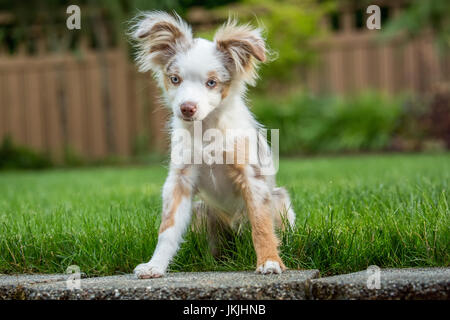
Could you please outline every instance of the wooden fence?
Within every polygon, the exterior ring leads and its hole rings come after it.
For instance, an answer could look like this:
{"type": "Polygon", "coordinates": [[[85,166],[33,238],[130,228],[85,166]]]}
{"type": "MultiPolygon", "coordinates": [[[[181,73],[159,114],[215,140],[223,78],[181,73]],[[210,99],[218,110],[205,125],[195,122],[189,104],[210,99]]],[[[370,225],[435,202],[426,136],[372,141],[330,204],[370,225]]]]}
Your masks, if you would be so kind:
{"type": "MultiPolygon", "coordinates": [[[[83,49],[81,54],[50,55],[46,54],[31,56],[20,54],[14,56],[0,55],[0,142],[7,134],[18,144],[27,146],[35,150],[46,151],[55,159],[61,159],[66,149],[86,159],[102,159],[109,155],[129,156],[135,152],[138,145],[144,150],[154,149],[161,151],[167,147],[167,138],[164,130],[167,114],[164,108],[158,104],[159,94],[148,74],[143,75],[138,73],[123,49],[118,48],[101,53],[83,49]]],[[[424,37],[412,41],[398,40],[380,44],[370,33],[342,32],[324,41],[315,43],[318,51],[318,64],[305,70],[305,86],[315,92],[347,93],[370,88],[375,88],[394,93],[403,91],[426,92],[437,82],[450,80],[450,66],[448,60],[438,56],[429,37],[424,37]]]]}
{"type": "Polygon", "coordinates": [[[317,64],[307,68],[304,73],[306,87],[315,93],[338,93],[345,94],[357,92],[366,89],[375,89],[391,93],[395,93],[407,91],[421,94],[429,91],[438,83],[450,81],[450,64],[448,56],[441,56],[438,52],[431,36],[426,35],[413,39],[401,37],[388,41],[380,41],[377,36],[367,31],[362,32],[345,32],[337,33],[325,40],[313,42],[318,54],[317,64]]]}
{"type": "Polygon", "coordinates": [[[164,133],[161,129],[165,122],[166,113],[158,103],[158,93],[149,75],[138,74],[126,55],[125,50],[117,49],[101,53],[90,51],[86,49],[78,57],[72,54],[62,55],[47,55],[28,56],[19,54],[14,56],[0,56],[0,140],[8,134],[15,143],[27,146],[35,150],[46,151],[55,159],[60,159],[67,150],[86,159],[102,159],[109,155],[128,156],[134,152],[140,140],[143,148],[164,149],[164,133]]]}
{"type": "MultiPolygon", "coordinates": [[[[444,57],[436,49],[432,33],[428,30],[423,30],[413,38],[402,34],[388,41],[380,39],[381,30],[369,30],[364,23],[369,16],[364,14],[367,3],[355,2],[340,2],[336,15],[336,20],[340,22],[332,28],[333,23],[330,16],[324,17],[323,23],[325,28],[330,34],[326,39],[316,41],[312,44],[318,51],[318,63],[314,66],[308,68],[304,73],[304,80],[307,88],[314,92],[321,93],[352,93],[367,89],[375,89],[393,93],[408,91],[420,94],[428,92],[438,83],[450,82],[450,60],[448,54],[444,57]],[[359,10],[361,23],[357,23],[359,10]]],[[[410,0],[375,0],[370,4],[376,4],[389,12],[381,23],[382,30],[386,25],[388,20],[397,17],[407,5],[410,0]]]]}

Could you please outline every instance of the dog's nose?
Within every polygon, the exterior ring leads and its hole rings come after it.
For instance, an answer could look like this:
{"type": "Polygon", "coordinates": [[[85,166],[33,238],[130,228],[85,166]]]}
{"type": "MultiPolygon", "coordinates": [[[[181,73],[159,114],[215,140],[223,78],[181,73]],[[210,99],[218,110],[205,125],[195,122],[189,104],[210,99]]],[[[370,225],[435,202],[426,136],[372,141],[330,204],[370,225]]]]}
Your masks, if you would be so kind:
{"type": "Polygon", "coordinates": [[[183,102],[180,107],[182,115],[188,118],[192,117],[195,113],[197,109],[197,104],[193,102],[183,102]]]}

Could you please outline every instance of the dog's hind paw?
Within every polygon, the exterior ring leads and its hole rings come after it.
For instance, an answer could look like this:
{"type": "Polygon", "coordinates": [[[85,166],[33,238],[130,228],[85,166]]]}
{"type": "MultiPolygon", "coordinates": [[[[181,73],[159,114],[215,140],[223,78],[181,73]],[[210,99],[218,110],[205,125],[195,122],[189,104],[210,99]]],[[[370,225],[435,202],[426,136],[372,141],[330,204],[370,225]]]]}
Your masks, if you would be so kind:
{"type": "Polygon", "coordinates": [[[265,274],[281,274],[284,268],[284,266],[280,265],[280,263],[276,261],[268,260],[256,268],[256,273],[265,274]]]}
{"type": "Polygon", "coordinates": [[[163,277],[165,272],[166,271],[157,266],[153,265],[149,263],[142,263],[144,264],[139,264],[134,270],[134,272],[135,276],[139,279],[146,279],[163,277]]]}

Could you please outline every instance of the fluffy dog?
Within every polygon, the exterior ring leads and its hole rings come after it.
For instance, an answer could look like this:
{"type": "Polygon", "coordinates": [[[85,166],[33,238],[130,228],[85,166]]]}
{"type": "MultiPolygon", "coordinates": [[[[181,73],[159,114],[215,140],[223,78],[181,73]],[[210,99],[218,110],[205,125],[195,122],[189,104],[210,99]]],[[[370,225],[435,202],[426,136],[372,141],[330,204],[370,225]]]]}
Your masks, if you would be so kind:
{"type": "MultiPolygon", "coordinates": [[[[162,216],[157,246],[149,262],[138,265],[133,272],[139,278],[163,277],[180,244],[183,234],[191,221],[192,213],[208,218],[208,226],[213,228],[219,224],[232,227],[248,219],[252,229],[252,238],[257,257],[256,272],[264,274],[281,273],[285,267],[278,253],[278,242],[274,228],[283,226],[283,220],[292,228],[295,218],[288,194],[284,188],[276,187],[274,173],[266,174],[259,163],[251,163],[250,158],[256,155],[272,162],[267,141],[258,134],[257,149],[248,148],[249,138],[244,138],[244,144],[238,143],[242,130],[257,130],[261,127],[248,109],[244,98],[247,85],[254,85],[257,77],[257,64],[267,60],[267,49],[260,30],[249,25],[239,25],[231,19],[217,31],[213,41],[193,37],[190,27],[177,15],[173,16],[164,12],[155,11],[142,14],[134,20],[131,34],[137,45],[136,61],[141,72],[152,71],[162,91],[165,104],[172,112],[170,124],[172,135],[181,130],[189,133],[189,138],[181,144],[181,151],[188,151],[193,157],[183,158],[189,160],[201,154],[204,141],[196,141],[195,125],[200,123],[201,139],[209,129],[227,136],[227,148],[215,153],[215,159],[227,161],[204,162],[192,161],[176,161],[171,157],[169,173],[162,190],[163,203],[162,216]],[[192,202],[195,195],[202,200],[197,203],[192,202]]],[[[172,152],[176,146],[172,138],[172,152]]]]}

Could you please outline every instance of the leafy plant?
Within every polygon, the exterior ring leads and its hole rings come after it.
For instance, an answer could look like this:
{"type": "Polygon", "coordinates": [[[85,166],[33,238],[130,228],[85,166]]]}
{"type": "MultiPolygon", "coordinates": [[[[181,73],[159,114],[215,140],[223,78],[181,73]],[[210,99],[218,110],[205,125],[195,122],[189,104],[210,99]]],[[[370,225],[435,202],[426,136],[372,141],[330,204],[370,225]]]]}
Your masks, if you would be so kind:
{"type": "Polygon", "coordinates": [[[0,11],[6,14],[0,26],[0,45],[5,45],[11,53],[16,53],[19,46],[24,45],[29,52],[36,52],[36,40],[40,38],[46,39],[47,46],[50,51],[62,51],[70,49],[76,52],[81,39],[87,39],[90,46],[97,48],[113,47],[120,43],[125,42],[125,32],[127,28],[127,21],[133,17],[138,11],[153,10],[163,10],[167,11],[176,10],[179,14],[183,15],[189,7],[196,6],[214,7],[231,2],[230,0],[120,0],[113,1],[107,0],[80,0],[75,2],[67,0],[32,0],[26,1],[0,0],[0,11]],[[81,30],[69,31],[66,27],[66,8],[74,3],[81,8],[81,30]]]}
{"type": "Polygon", "coordinates": [[[44,154],[33,151],[27,148],[14,145],[10,137],[8,136],[4,138],[4,139],[0,148],[0,169],[41,169],[51,167],[52,163],[49,157],[44,154]]]}
{"type": "MultiPolygon", "coordinates": [[[[320,20],[326,12],[333,8],[333,2],[327,1],[308,0],[303,2],[288,0],[265,0],[261,1],[251,0],[244,0],[240,3],[212,9],[212,12],[223,20],[227,20],[228,16],[235,17],[241,22],[250,22],[255,25],[259,25],[264,29],[268,47],[274,49],[270,63],[262,66],[260,71],[262,82],[258,86],[258,90],[277,89],[285,82],[294,83],[299,79],[303,67],[314,62],[316,57],[314,49],[308,44],[310,40],[318,36],[321,31],[320,20]]],[[[211,36],[212,30],[204,34],[211,36]]]]}
{"type": "Polygon", "coordinates": [[[405,31],[412,37],[421,35],[424,32],[431,30],[435,36],[435,40],[438,48],[442,51],[448,51],[450,47],[450,21],[449,17],[450,7],[450,2],[447,0],[430,0],[426,1],[420,0],[412,0],[406,10],[405,10],[396,18],[392,20],[385,29],[385,37],[392,37],[400,32],[405,31]]]}
{"type": "Polygon", "coordinates": [[[254,101],[256,117],[268,128],[278,128],[280,132],[280,153],[285,154],[353,151],[370,151],[387,149],[398,125],[402,109],[402,98],[393,98],[374,92],[366,92],[355,96],[346,98],[332,97],[317,97],[304,93],[295,95],[286,99],[276,99],[258,98],[254,101]]]}

